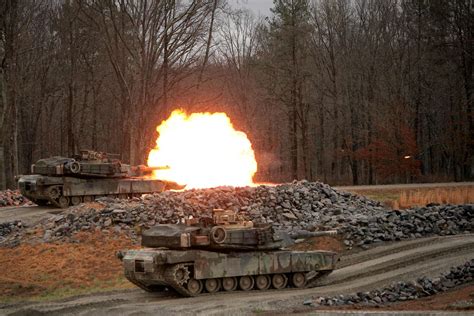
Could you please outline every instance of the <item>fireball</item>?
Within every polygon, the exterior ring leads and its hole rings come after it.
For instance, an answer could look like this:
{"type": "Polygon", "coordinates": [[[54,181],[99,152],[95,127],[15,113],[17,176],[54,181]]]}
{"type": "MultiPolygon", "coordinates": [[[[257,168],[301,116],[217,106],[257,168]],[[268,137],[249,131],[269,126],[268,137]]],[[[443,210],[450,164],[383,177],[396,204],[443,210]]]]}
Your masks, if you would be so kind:
{"type": "Polygon", "coordinates": [[[247,186],[253,184],[253,177],[257,170],[257,164],[251,143],[244,132],[235,130],[228,116],[224,113],[193,113],[189,115],[180,110],[174,110],[168,119],[162,122],[157,128],[159,135],[156,141],[156,146],[148,155],[148,166],[152,167],[167,166],[167,168],[153,171],[153,177],[159,179],[173,181],[186,186],[186,189],[195,188],[206,188],[226,185],[231,186],[247,186]]]}

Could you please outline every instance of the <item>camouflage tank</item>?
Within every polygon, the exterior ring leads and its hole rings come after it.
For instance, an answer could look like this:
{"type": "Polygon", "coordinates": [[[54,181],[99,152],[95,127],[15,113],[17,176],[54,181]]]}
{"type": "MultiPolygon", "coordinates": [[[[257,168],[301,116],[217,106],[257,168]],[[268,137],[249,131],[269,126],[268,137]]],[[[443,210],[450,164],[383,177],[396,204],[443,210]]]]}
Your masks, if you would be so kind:
{"type": "Polygon", "coordinates": [[[179,189],[183,187],[173,182],[152,179],[146,176],[151,174],[153,170],[160,169],[161,167],[155,168],[147,167],[142,165],[136,166],[121,163],[117,155],[104,153],[88,150],[82,150],[80,154],[71,158],[58,156],[39,160],[31,166],[31,175],[18,176],[18,185],[22,195],[39,205],[51,204],[63,208],[73,205],[92,201],[97,197],[106,196],[120,198],[128,198],[146,193],[159,192],[170,189],[179,189]]]}
{"type": "Polygon", "coordinates": [[[185,296],[196,296],[203,292],[214,293],[220,291],[233,291],[238,289],[245,291],[254,289],[265,290],[270,288],[281,289],[288,287],[304,288],[319,276],[329,274],[335,267],[337,253],[322,250],[310,251],[296,251],[287,249],[297,238],[314,236],[335,235],[336,231],[316,232],[308,232],[292,235],[275,231],[271,225],[257,225],[232,211],[224,210],[214,210],[212,218],[188,219],[179,224],[164,224],[155,226],[142,233],[142,249],[119,251],[116,256],[123,261],[125,277],[134,284],[147,291],[154,291],[168,287],[185,296]]]}

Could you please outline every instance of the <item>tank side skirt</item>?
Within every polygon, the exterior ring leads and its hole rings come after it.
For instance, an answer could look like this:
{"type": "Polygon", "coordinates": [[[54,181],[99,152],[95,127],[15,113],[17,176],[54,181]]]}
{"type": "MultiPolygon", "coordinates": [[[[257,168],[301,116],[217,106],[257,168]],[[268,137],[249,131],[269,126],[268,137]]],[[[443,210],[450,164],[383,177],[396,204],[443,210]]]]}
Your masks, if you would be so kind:
{"type": "Polygon", "coordinates": [[[210,258],[204,254],[197,256],[194,261],[195,279],[201,279],[227,277],[250,275],[301,272],[329,270],[334,270],[334,264],[332,255],[327,253],[314,251],[315,252],[303,252],[278,251],[274,252],[258,252],[225,254],[218,254],[218,257],[210,258]]]}
{"type": "Polygon", "coordinates": [[[161,180],[141,179],[84,179],[67,177],[64,182],[63,191],[65,196],[99,195],[120,194],[146,193],[157,192],[162,192],[166,186],[161,180]]]}

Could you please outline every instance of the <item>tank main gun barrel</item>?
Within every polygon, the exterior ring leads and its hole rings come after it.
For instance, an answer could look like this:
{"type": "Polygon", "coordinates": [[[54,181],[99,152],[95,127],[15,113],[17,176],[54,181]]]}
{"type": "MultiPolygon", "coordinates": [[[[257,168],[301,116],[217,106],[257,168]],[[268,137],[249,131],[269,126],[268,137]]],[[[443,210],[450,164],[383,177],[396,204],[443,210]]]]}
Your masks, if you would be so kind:
{"type": "Polygon", "coordinates": [[[137,165],[139,166],[134,166],[133,165],[132,170],[138,173],[148,174],[156,170],[166,170],[171,168],[168,166],[154,166],[154,167],[142,165],[137,165]]]}
{"type": "Polygon", "coordinates": [[[303,239],[313,237],[330,236],[334,236],[338,234],[338,231],[336,230],[329,230],[327,231],[317,231],[313,232],[307,231],[299,231],[295,233],[289,234],[292,239],[303,239]]]}
{"type": "Polygon", "coordinates": [[[151,171],[149,172],[156,170],[166,170],[171,168],[168,166],[145,166],[141,165],[140,167],[141,167],[146,171],[151,171]]]}
{"type": "Polygon", "coordinates": [[[130,166],[130,175],[133,176],[141,176],[150,175],[153,171],[158,170],[165,170],[171,168],[168,166],[158,166],[152,167],[143,165],[140,165],[136,166],[130,166]]]}

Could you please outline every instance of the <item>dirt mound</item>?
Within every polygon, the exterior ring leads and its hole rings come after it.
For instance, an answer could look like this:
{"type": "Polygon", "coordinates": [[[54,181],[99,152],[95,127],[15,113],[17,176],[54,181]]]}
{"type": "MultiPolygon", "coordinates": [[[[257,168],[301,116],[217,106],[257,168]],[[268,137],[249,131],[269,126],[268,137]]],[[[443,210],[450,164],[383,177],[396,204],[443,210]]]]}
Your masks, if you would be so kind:
{"type": "Polygon", "coordinates": [[[129,283],[123,278],[122,266],[120,261],[114,256],[117,250],[134,247],[129,238],[122,235],[114,234],[107,235],[99,232],[91,233],[82,232],[74,235],[74,242],[58,243],[23,244],[15,248],[0,248],[0,264],[3,272],[0,278],[0,298],[6,299],[11,298],[26,298],[37,296],[56,298],[69,292],[74,293],[86,288],[95,288],[99,289],[129,287],[129,283]]]}

